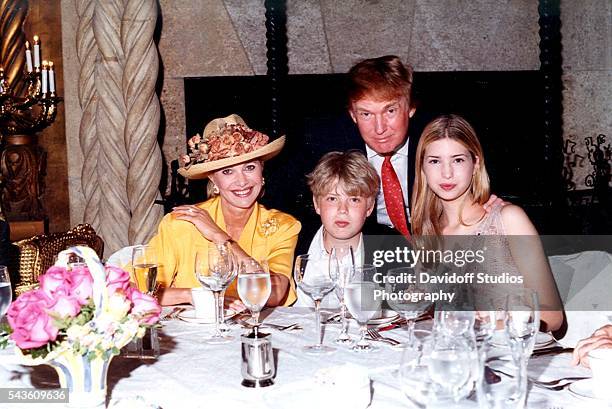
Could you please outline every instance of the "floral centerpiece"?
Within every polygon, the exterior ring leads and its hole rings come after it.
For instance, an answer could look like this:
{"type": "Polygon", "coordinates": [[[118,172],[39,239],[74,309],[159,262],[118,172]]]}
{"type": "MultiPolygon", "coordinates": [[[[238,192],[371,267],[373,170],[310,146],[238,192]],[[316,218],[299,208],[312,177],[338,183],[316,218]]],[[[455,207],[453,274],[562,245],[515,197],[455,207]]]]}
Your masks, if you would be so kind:
{"type": "Polygon", "coordinates": [[[146,328],[155,325],[159,319],[161,309],[155,299],[131,286],[129,273],[114,267],[104,267],[93,250],[86,247],[75,247],[59,254],[59,262],[39,278],[40,287],[21,294],[9,307],[7,314],[10,336],[16,345],[16,352],[26,365],[49,364],[57,369],[62,387],[69,387],[71,395],[83,395],[84,402],[94,406],[106,398],[106,372],[111,359],[128,343],[135,337],[142,337],[146,328]],[[66,268],[68,258],[73,252],[86,260],[86,267],[66,268]],[[97,374],[100,380],[84,379],[97,374]],[[101,390],[96,390],[95,384],[102,386],[101,390]],[[92,400],[90,393],[98,394],[92,400]]]}

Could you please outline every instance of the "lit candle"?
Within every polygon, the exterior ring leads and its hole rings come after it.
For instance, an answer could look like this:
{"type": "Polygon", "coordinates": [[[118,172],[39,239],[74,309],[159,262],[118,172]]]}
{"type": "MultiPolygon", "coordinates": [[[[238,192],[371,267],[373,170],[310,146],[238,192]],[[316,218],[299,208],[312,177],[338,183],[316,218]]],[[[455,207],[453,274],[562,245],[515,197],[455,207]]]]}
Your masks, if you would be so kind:
{"type": "Polygon", "coordinates": [[[55,91],[55,80],[54,69],[53,67],[54,65],[52,61],[50,61],[49,64],[49,91],[50,93],[54,93],[55,91]]]}
{"type": "Polygon", "coordinates": [[[36,68],[40,68],[40,47],[39,38],[36,34],[33,38],[34,42],[34,67],[36,68]]]}
{"type": "Polygon", "coordinates": [[[48,89],[47,90],[48,71],[47,72],[48,66],[48,65],[47,61],[43,61],[42,68],[42,93],[45,94],[46,94],[48,89]]]}
{"type": "Polygon", "coordinates": [[[27,70],[30,74],[33,70],[32,59],[32,54],[30,49],[30,45],[28,41],[27,40],[25,44],[26,48],[26,60],[27,70]]]}

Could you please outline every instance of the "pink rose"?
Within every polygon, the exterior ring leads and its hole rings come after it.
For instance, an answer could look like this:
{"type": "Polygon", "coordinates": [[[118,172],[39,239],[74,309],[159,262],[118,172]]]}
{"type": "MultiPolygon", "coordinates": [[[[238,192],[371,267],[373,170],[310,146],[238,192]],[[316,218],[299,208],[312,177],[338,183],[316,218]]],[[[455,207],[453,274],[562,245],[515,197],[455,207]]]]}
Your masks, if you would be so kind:
{"type": "Polygon", "coordinates": [[[45,292],[41,290],[34,290],[20,295],[9,307],[7,314],[9,324],[13,330],[11,337],[20,349],[28,349],[40,347],[57,338],[58,330],[53,324],[53,319],[48,315],[47,310],[53,302],[45,292]]]}
{"type": "Polygon", "coordinates": [[[47,270],[47,272],[39,277],[40,287],[47,295],[52,296],[58,288],[62,287],[68,284],[69,274],[65,268],[61,267],[57,267],[53,266],[47,270]]]}
{"type": "Polygon", "coordinates": [[[142,324],[146,324],[150,325],[154,324],[159,320],[159,316],[161,312],[161,308],[154,298],[135,289],[131,289],[127,297],[132,301],[133,305],[131,312],[132,313],[140,316],[139,321],[142,324]]]}
{"type": "Polygon", "coordinates": [[[120,290],[125,294],[127,294],[127,291],[130,285],[130,276],[127,272],[122,269],[111,266],[107,266],[106,269],[107,276],[106,281],[109,294],[111,294],[120,290]]]}
{"type": "Polygon", "coordinates": [[[56,295],[54,300],[51,300],[51,303],[48,308],[48,311],[52,312],[63,318],[70,317],[75,317],[80,311],[82,305],[76,297],[58,292],[56,295]]]}
{"type": "Polygon", "coordinates": [[[93,295],[93,278],[87,267],[75,268],[69,273],[70,281],[70,290],[68,294],[75,297],[81,305],[86,305],[88,301],[93,295]]]}

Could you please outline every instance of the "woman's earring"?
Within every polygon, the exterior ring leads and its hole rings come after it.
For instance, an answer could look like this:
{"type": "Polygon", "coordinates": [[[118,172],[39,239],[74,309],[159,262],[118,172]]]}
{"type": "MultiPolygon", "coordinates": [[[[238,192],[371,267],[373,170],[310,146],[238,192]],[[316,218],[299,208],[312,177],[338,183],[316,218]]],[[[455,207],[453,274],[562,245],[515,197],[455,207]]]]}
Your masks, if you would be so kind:
{"type": "Polygon", "coordinates": [[[213,188],[213,192],[215,195],[219,195],[220,193],[219,189],[216,184],[215,186],[214,184],[213,188]]]}
{"type": "Polygon", "coordinates": [[[265,186],[265,178],[262,177],[261,187],[262,185],[262,187],[265,186]]]}

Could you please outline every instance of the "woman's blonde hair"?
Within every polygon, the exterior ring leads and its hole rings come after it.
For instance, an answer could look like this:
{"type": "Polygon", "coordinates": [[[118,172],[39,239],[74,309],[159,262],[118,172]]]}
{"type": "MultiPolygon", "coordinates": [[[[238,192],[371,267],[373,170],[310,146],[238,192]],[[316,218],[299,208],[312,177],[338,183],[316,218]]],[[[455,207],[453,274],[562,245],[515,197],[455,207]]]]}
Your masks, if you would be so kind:
{"type": "Polygon", "coordinates": [[[379,188],[379,179],[376,171],[361,152],[356,150],[350,150],[346,152],[330,152],[326,154],[321,158],[313,171],[307,175],[308,184],[314,197],[318,199],[328,193],[337,185],[341,185],[347,194],[353,196],[361,196],[367,199],[374,200],[379,188]]]}
{"type": "MultiPolygon", "coordinates": [[[[440,223],[442,212],[442,206],[441,199],[428,187],[423,168],[424,158],[426,149],[431,143],[441,139],[448,138],[458,142],[468,150],[476,167],[468,190],[475,203],[484,204],[490,197],[490,187],[488,174],[486,170],[482,147],[472,126],[464,119],[458,115],[450,114],[438,117],[428,124],[421,135],[416,151],[415,180],[412,197],[411,216],[411,226],[415,235],[440,235],[442,230],[440,223]],[[476,165],[476,158],[480,159],[476,165]]],[[[462,207],[460,213],[460,224],[466,225],[461,217],[462,207]]]]}

